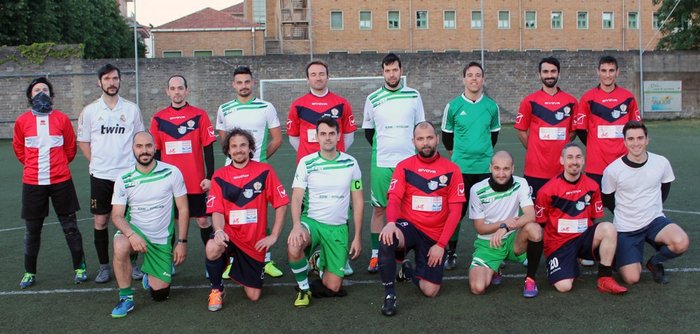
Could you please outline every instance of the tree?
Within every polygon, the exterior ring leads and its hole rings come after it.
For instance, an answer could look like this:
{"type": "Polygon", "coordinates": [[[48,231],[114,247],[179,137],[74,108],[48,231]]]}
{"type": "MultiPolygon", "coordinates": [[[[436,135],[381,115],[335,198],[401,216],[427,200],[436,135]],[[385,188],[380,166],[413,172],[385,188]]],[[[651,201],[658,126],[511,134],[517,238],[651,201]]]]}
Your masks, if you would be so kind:
{"type": "Polygon", "coordinates": [[[668,18],[660,31],[664,36],[658,42],[656,49],[663,50],[700,50],[700,0],[653,0],[654,5],[662,4],[657,11],[659,15],[659,24],[668,18]]]}
{"type": "MultiPolygon", "coordinates": [[[[27,45],[35,43],[48,42],[59,44],[84,44],[84,58],[109,58],[132,57],[134,48],[133,33],[126,20],[121,16],[114,0],[15,0],[0,2],[0,22],[12,22],[0,25],[0,45],[27,45]]],[[[143,57],[145,53],[145,45],[139,41],[139,56],[143,57]]]]}

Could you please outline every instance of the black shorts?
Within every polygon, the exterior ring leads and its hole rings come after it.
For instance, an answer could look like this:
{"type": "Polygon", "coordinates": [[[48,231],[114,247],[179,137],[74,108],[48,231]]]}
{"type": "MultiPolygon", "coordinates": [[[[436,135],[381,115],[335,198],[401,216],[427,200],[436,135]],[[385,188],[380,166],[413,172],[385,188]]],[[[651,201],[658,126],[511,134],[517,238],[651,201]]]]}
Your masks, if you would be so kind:
{"type": "Polygon", "coordinates": [[[465,217],[469,206],[469,200],[470,190],[473,185],[485,179],[489,178],[492,174],[486,173],[482,174],[462,174],[463,178],[465,192],[465,196],[466,202],[462,206],[460,221],[465,217]]]}
{"type": "MultiPolygon", "coordinates": [[[[190,218],[207,217],[206,210],[206,204],[207,196],[205,192],[201,194],[187,194],[189,213],[190,218]]],[[[176,219],[180,216],[176,207],[174,215],[176,219]]]]}
{"type": "Polygon", "coordinates": [[[91,175],[90,177],[91,195],[90,209],[92,214],[101,215],[109,214],[111,212],[112,208],[111,202],[113,194],[115,181],[97,178],[91,175]]]}
{"type": "Polygon", "coordinates": [[[29,220],[34,219],[42,219],[48,216],[48,210],[49,206],[48,201],[50,197],[55,212],[59,216],[65,216],[77,212],[80,208],[75,188],[71,178],[69,180],[55,184],[47,185],[37,185],[23,184],[22,195],[22,203],[21,218],[29,220]]]}
{"type": "MultiPolygon", "coordinates": [[[[258,289],[262,289],[264,277],[264,263],[256,260],[251,257],[244,252],[232,242],[228,240],[225,252],[226,258],[230,257],[234,259],[231,265],[230,276],[235,281],[244,286],[258,289]]],[[[213,232],[209,238],[213,239],[213,232]]]]}
{"type": "Polygon", "coordinates": [[[532,177],[525,175],[524,176],[524,177],[528,183],[530,188],[530,195],[533,201],[534,202],[535,202],[537,193],[549,180],[550,179],[532,177]]]}
{"type": "MultiPolygon", "coordinates": [[[[432,267],[427,265],[429,249],[437,243],[419,230],[412,224],[405,220],[399,219],[396,223],[397,228],[401,230],[403,234],[405,243],[405,249],[397,251],[397,258],[405,258],[406,253],[411,250],[414,250],[415,260],[415,276],[435,284],[441,284],[443,277],[444,265],[439,265],[432,267]]],[[[448,252],[444,252],[441,264],[444,263],[448,252]]]]}
{"type": "Polygon", "coordinates": [[[600,257],[598,249],[593,249],[593,241],[596,229],[598,225],[595,224],[590,227],[580,236],[567,242],[548,256],[546,264],[549,284],[553,284],[561,280],[568,279],[573,279],[581,275],[577,258],[600,261],[600,257]]]}

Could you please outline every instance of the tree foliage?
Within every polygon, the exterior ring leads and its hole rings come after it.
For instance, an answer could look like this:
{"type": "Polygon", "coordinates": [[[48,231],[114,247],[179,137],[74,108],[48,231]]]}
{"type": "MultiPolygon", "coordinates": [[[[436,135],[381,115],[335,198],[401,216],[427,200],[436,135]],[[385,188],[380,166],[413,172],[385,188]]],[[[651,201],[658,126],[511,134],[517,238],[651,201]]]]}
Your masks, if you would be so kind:
{"type": "Polygon", "coordinates": [[[667,17],[669,18],[661,29],[663,36],[659,41],[656,48],[663,50],[700,50],[700,0],[653,0],[654,5],[661,4],[658,10],[660,25],[667,17]]]}
{"type": "MultiPolygon", "coordinates": [[[[84,45],[84,58],[109,58],[132,57],[134,48],[133,33],[127,21],[120,15],[116,2],[112,0],[17,0],[7,1],[3,0],[0,4],[0,35],[0,45],[29,45],[35,43],[78,44],[84,45]]],[[[145,53],[145,45],[139,41],[139,56],[143,57],[145,53]]]]}

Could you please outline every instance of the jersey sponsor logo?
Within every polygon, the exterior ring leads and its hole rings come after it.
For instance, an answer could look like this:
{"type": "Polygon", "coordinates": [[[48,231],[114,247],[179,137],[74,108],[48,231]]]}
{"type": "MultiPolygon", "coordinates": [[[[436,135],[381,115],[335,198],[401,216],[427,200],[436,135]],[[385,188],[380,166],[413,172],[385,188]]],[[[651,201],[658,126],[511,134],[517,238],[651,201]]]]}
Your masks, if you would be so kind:
{"type": "Polygon", "coordinates": [[[459,185],[458,183],[458,196],[464,196],[465,194],[465,188],[464,183],[460,183],[459,185]]]}
{"type": "Polygon", "coordinates": [[[574,119],[574,124],[583,124],[585,117],[586,117],[585,114],[578,114],[574,119]]]}
{"type": "Polygon", "coordinates": [[[597,213],[602,213],[603,211],[603,205],[601,201],[596,201],[595,204],[595,209],[597,213]]]}
{"type": "Polygon", "coordinates": [[[536,210],[536,217],[541,218],[543,217],[544,213],[544,208],[540,206],[537,205],[535,206],[536,210]]]}
{"type": "Polygon", "coordinates": [[[100,133],[103,134],[125,134],[126,130],[126,128],[117,124],[117,125],[112,127],[103,125],[101,127],[100,133]]]}
{"type": "Polygon", "coordinates": [[[389,190],[394,190],[398,180],[396,179],[392,179],[390,183],[389,190]]]}
{"type": "Polygon", "coordinates": [[[292,126],[292,120],[287,120],[286,125],[287,126],[287,130],[291,130],[292,126]]]}
{"type": "Polygon", "coordinates": [[[518,113],[516,117],[516,124],[519,124],[523,118],[524,116],[523,114],[519,113],[518,113]]]}
{"type": "Polygon", "coordinates": [[[245,189],[243,193],[244,197],[249,199],[252,198],[253,194],[253,189],[245,189]]]}
{"type": "Polygon", "coordinates": [[[356,124],[355,121],[354,115],[351,114],[349,117],[349,119],[350,125],[354,126],[356,124]]]}
{"type": "Polygon", "coordinates": [[[431,190],[436,190],[438,186],[438,182],[437,182],[433,180],[432,180],[428,182],[428,188],[431,190]]]}
{"type": "Polygon", "coordinates": [[[462,110],[459,115],[462,116],[466,116],[467,114],[465,110],[462,110]]]}
{"type": "Polygon", "coordinates": [[[215,199],[216,201],[216,196],[210,195],[209,195],[207,199],[206,205],[209,209],[210,208],[214,206],[215,199]]]}
{"type": "Polygon", "coordinates": [[[585,207],[585,203],[582,201],[577,201],[576,205],[576,209],[580,211],[584,209],[585,207]]]}
{"type": "Polygon", "coordinates": [[[215,137],[215,133],[214,128],[213,126],[209,126],[207,129],[207,130],[209,137],[215,137]]]}
{"type": "Polygon", "coordinates": [[[419,168],[417,171],[420,173],[429,173],[434,174],[437,172],[434,170],[423,168],[419,168]]]}
{"type": "Polygon", "coordinates": [[[285,190],[282,184],[277,187],[277,191],[280,197],[283,198],[287,197],[287,195],[285,190]]]}

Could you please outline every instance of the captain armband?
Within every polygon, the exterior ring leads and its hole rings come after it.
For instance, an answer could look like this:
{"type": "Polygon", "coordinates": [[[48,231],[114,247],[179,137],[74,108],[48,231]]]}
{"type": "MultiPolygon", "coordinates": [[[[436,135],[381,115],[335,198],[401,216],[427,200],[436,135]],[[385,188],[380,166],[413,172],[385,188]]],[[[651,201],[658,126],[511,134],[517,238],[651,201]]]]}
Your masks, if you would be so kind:
{"type": "Polygon", "coordinates": [[[351,191],[363,190],[362,189],[362,181],[360,180],[353,180],[351,183],[351,191]]]}

